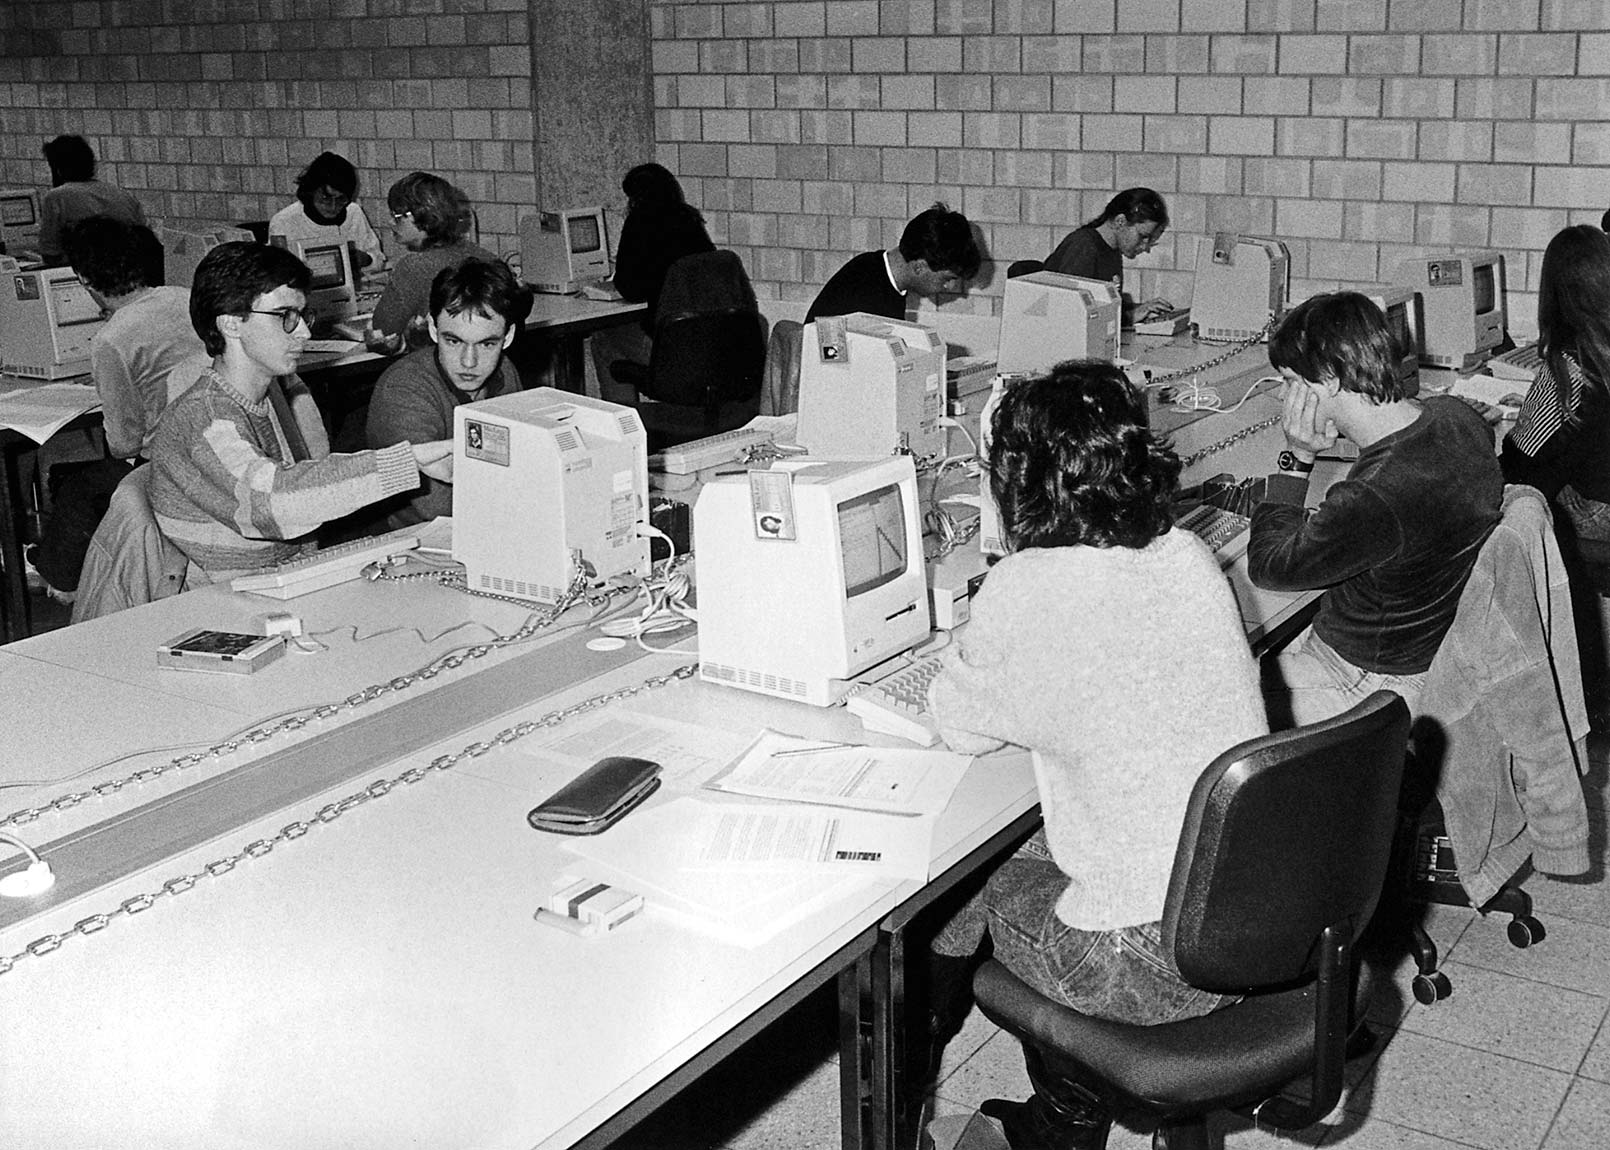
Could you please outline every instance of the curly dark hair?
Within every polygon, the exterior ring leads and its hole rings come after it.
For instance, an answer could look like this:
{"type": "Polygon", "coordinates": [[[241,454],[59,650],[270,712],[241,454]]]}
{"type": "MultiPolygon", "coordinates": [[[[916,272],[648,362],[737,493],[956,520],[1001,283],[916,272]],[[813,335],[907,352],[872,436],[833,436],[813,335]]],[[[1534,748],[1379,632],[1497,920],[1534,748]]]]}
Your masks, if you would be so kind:
{"type": "Polygon", "coordinates": [[[1141,548],[1168,531],[1173,523],[1171,504],[1182,464],[1170,445],[1153,434],[1147,422],[1146,401],[1116,366],[1100,361],[1066,361],[1041,376],[1010,386],[992,415],[988,478],[1008,545],[1013,550],[1076,545],[1141,548]]]}
{"type": "Polygon", "coordinates": [[[311,275],[307,267],[297,256],[280,247],[250,242],[229,242],[216,246],[202,258],[195,271],[190,298],[190,314],[193,326],[209,354],[217,356],[223,353],[227,342],[215,322],[222,315],[247,316],[258,298],[286,285],[304,293],[308,290],[311,275]]]}
{"type": "Polygon", "coordinates": [[[1343,391],[1359,393],[1378,405],[1413,398],[1412,384],[1401,380],[1397,370],[1400,355],[1382,309],[1367,297],[1358,292],[1335,292],[1313,296],[1299,304],[1283,318],[1270,339],[1268,355],[1273,367],[1290,369],[1313,384],[1335,377],[1343,391]]]}
{"type": "Polygon", "coordinates": [[[151,228],[108,216],[91,216],[69,225],[63,233],[63,246],[67,261],[85,285],[106,297],[124,296],[144,287],[160,284],[163,264],[163,248],[151,228]]]}
{"type": "Polygon", "coordinates": [[[296,196],[305,207],[311,207],[318,192],[327,186],[350,200],[356,197],[359,182],[356,170],[346,158],[336,153],[325,151],[314,158],[296,179],[296,196]]]}

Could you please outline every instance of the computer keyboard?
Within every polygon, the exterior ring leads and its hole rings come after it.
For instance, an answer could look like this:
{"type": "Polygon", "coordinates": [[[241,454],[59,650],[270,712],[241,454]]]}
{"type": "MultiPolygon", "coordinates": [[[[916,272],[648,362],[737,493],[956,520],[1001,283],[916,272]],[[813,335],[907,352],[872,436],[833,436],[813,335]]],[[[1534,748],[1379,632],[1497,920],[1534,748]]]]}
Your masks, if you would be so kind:
{"type": "Polygon", "coordinates": [[[669,447],[657,457],[659,461],[654,469],[677,475],[691,474],[709,467],[741,460],[751,448],[775,442],[772,432],[751,428],[740,428],[669,447]]]}
{"type": "Polygon", "coordinates": [[[420,543],[418,529],[404,529],[384,535],[362,539],[320,550],[267,571],[235,577],[230,583],[234,591],[249,592],[281,600],[293,598],[358,578],[364,567],[392,555],[417,549],[420,543]]]}
{"type": "Polygon", "coordinates": [[[913,661],[874,684],[863,688],[846,698],[846,708],[858,717],[868,731],[895,736],[923,746],[933,745],[939,738],[937,726],[927,710],[927,689],[941,668],[941,656],[936,653],[913,661]]]}
{"type": "Polygon", "coordinates": [[[1148,319],[1135,322],[1134,329],[1137,335],[1160,335],[1171,336],[1184,331],[1189,325],[1191,311],[1187,306],[1160,312],[1148,319]]]}
{"type": "Polygon", "coordinates": [[[1540,345],[1534,343],[1513,349],[1488,361],[1485,370],[1495,378],[1529,383],[1534,380],[1542,364],[1540,345]]]}
{"type": "Polygon", "coordinates": [[[1249,538],[1251,521],[1249,517],[1204,503],[1187,512],[1176,521],[1178,526],[1194,533],[1209,547],[1222,568],[1227,567],[1245,553],[1249,538]]]}

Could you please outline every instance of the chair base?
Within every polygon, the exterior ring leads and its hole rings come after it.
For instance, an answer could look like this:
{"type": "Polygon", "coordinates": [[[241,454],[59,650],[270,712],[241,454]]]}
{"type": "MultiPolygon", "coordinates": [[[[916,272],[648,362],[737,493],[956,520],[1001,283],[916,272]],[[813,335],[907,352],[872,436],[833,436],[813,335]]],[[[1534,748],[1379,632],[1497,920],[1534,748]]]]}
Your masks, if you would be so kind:
{"type": "MultiPolygon", "coordinates": [[[[1439,816],[1408,826],[1409,847],[1406,896],[1407,904],[1435,904],[1462,907],[1473,906],[1459,879],[1452,849],[1439,816]]],[[[1546,938],[1546,928],[1532,913],[1532,898],[1522,888],[1506,884],[1480,909],[1481,914],[1506,913],[1511,916],[1506,935],[1513,946],[1522,950],[1546,938]]],[[[1452,995],[1452,983],[1439,968],[1438,949],[1420,921],[1411,922],[1409,943],[1418,971],[1411,984],[1416,1001],[1428,1006],[1452,995]]]]}

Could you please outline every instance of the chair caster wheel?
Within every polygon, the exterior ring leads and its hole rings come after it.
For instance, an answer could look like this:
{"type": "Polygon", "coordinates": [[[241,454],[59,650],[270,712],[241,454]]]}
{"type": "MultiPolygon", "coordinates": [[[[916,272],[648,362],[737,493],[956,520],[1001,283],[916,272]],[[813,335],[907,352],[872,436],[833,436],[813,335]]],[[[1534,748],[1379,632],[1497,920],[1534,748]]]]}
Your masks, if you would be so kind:
{"type": "Polygon", "coordinates": [[[1543,941],[1546,936],[1546,932],[1541,922],[1530,914],[1514,918],[1507,927],[1507,937],[1512,946],[1519,949],[1524,949],[1536,943],[1543,941]]]}
{"type": "Polygon", "coordinates": [[[1424,1005],[1432,1005],[1442,999],[1449,997],[1452,991],[1451,983],[1445,974],[1439,970],[1428,975],[1424,974],[1416,975],[1412,983],[1412,991],[1417,1001],[1424,1005]]]}

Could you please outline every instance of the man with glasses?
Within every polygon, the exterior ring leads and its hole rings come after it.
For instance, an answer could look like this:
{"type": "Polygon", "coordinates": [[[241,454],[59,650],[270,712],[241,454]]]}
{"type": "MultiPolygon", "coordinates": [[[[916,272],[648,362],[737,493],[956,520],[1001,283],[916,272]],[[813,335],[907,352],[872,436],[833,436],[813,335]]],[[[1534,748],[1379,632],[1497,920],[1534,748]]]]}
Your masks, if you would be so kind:
{"type": "MultiPolygon", "coordinates": [[[[1147,253],[1159,242],[1170,222],[1167,208],[1160,194],[1148,188],[1138,187],[1121,191],[1110,200],[1100,215],[1068,234],[1043,263],[1046,271],[1115,283],[1122,292],[1124,275],[1123,262],[1147,253]]],[[[1126,324],[1132,317],[1144,320],[1171,307],[1167,300],[1153,299],[1137,305],[1126,295],[1124,299],[1124,317],[1126,324]]]]}
{"type": "Polygon", "coordinates": [[[218,581],[285,562],[313,546],[312,533],[324,523],[419,486],[421,475],[451,481],[452,441],[446,440],[346,454],[331,454],[321,418],[295,368],[310,334],[304,313],[310,273],[301,261],[282,248],[227,242],[209,252],[195,271],[190,306],[192,324],[212,359],[197,382],[165,411],[152,445],[151,504],[161,530],[190,560],[186,586],[218,581]]]}
{"type": "Polygon", "coordinates": [[[981,256],[969,222],[963,215],[937,203],[908,222],[896,249],[868,251],[851,259],[827,281],[807,312],[806,324],[820,317],[865,312],[893,319],[906,318],[906,292],[929,298],[961,294],[980,268],[981,256]]]}
{"type": "Polygon", "coordinates": [[[357,199],[359,180],[354,165],[338,154],[329,151],[319,154],[296,179],[296,200],[275,214],[269,222],[268,235],[271,241],[281,238],[290,243],[351,243],[355,268],[368,270],[371,274],[385,269],[386,259],[379,239],[357,199]]]}

